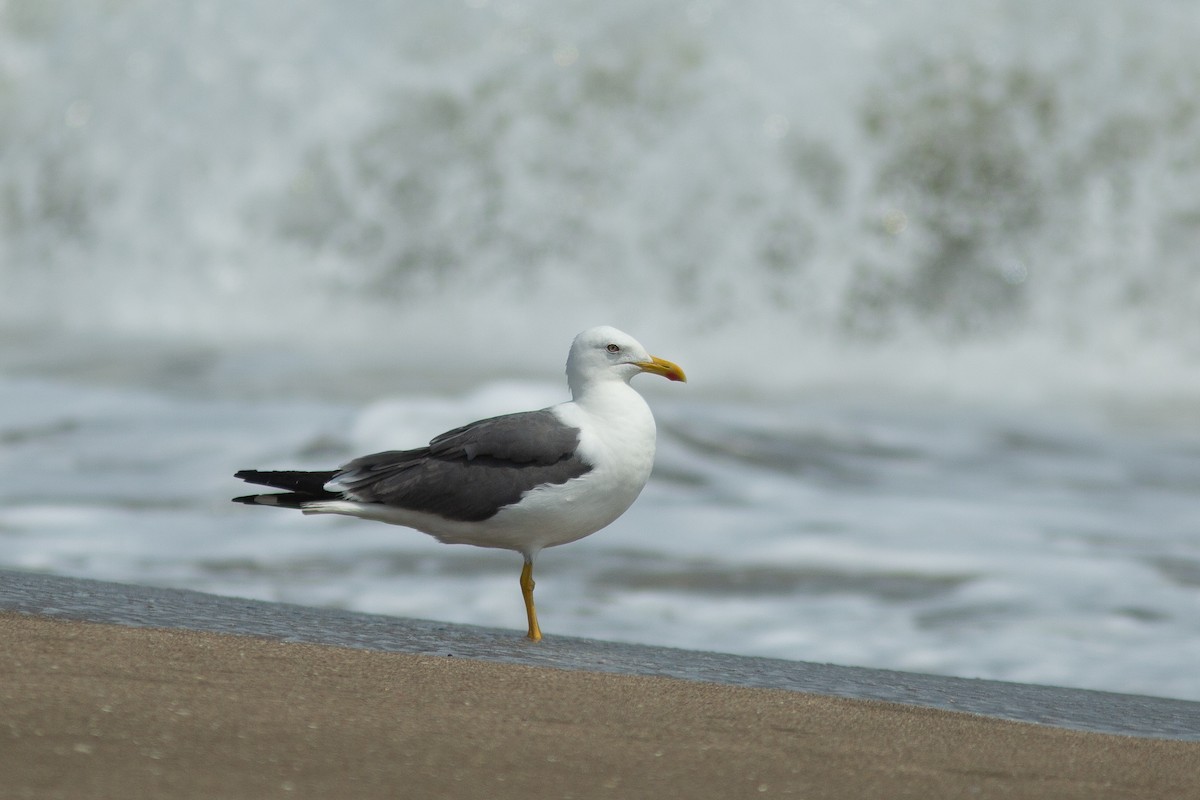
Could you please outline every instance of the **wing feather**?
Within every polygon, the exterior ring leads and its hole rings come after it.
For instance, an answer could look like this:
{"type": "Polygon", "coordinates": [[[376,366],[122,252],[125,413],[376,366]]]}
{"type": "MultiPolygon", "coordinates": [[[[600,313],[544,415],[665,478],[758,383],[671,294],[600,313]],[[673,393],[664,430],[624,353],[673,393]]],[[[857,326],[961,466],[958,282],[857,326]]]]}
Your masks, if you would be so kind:
{"type": "Polygon", "coordinates": [[[485,419],[436,436],[428,447],[411,450],[382,452],[361,457],[345,464],[326,485],[327,490],[343,492],[346,497],[361,502],[382,503],[467,521],[487,520],[505,506],[517,502],[527,492],[541,485],[564,483],[592,469],[578,454],[579,429],[563,424],[553,412],[547,409],[485,419]]]}

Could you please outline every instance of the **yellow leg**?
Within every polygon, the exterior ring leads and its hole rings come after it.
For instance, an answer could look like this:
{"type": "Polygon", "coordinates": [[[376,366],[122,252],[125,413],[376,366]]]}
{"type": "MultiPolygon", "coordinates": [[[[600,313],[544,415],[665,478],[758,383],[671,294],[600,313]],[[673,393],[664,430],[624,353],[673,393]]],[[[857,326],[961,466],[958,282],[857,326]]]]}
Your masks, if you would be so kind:
{"type": "Polygon", "coordinates": [[[520,579],[520,582],[528,619],[528,638],[533,641],[539,641],[542,637],[534,605],[533,594],[535,583],[532,577],[532,561],[527,559],[524,564],[520,579]]]}

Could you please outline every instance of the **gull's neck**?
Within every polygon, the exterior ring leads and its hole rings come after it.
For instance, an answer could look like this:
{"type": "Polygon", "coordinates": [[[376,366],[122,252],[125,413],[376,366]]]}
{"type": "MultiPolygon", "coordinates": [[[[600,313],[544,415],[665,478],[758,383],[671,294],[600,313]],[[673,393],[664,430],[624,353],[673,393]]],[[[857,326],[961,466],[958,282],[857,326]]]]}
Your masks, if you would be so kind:
{"type": "Polygon", "coordinates": [[[654,424],[649,407],[642,396],[624,379],[618,377],[614,379],[589,381],[573,388],[572,397],[574,405],[591,417],[609,420],[631,430],[646,428],[653,432],[654,424]]]}
{"type": "Polygon", "coordinates": [[[618,374],[608,373],[608,374],[584,376],[568,374],[568,384],[573,401],[581,405],[587,405],[595,402],[600,398],[615,396],[619,397],[629,393],[637,394],[630,384],[631,375],[625,376],[618,374]]]}

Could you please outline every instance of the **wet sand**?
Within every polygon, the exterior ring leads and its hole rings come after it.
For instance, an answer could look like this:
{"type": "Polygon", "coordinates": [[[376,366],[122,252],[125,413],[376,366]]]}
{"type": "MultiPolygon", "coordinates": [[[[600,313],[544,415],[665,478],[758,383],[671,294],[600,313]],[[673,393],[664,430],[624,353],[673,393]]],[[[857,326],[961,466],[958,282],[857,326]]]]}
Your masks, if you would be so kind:
{"type": "Polygon", "coordinates": [[[1082,732],[919,707],[674,679],[563,670],[458,658],[369,651],[204,632],[128,627],[0,613],[0,797],[241,797],[716,798],[790,796],[813,798],[902,797],[1156,798],[1200,797],[1200,743],[1082,732]]]}

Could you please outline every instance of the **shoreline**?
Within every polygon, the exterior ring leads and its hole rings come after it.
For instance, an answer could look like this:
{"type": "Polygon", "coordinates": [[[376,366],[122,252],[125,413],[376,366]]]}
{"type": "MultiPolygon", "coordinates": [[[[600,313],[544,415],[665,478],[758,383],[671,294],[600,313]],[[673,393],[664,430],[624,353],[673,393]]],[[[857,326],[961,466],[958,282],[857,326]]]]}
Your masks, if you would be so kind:
{"type": "MultiPolygon", "coordinates": [[[[234,599],[196,593],[0,571],[0,797],[326,798],[330,797],[583,798],[893,797],[1136,800],[1200,796],[1200,742],[1100,733],[900,702],[842,697],[800,689],[796,681],[839,676],[842,691],[872,691],[854,682],[872,671],[781,662],[765,672],[770,681],[793,680],[789,687],[756,686],[764,660],[552,637],[534,646],[519,634],[234,599]],[[673,663],[688,676],[660,674],[673,663]],[[302,641],[324,637],[342,644],[302,641]]],[[[1189,711],[1197,703],[884,672],[914,698],[919,689],[973,686],[984,699],[1064,700],[1068,718],[1087,700],[1103,713],[1189,711]]]]}
{"type": "Polygon", "coordinates": [[[497,663],[578,671],[664,677],[749,688],[777,689],[851,699],[884,701],[1093,732],[1200,742],[1200,702],[1069,688],[952,677],[606,642],[553,635],[534,645],[519,632],[218,596],[187,590],[148,587],[0,569],[0,613],[7,611],[93,623],[263,637],[282,641],[415,655],[450,656],[497,663]]]}
{"type": "Polygon", "coordinates": [[[1137,800],[1200,796],[1200,743],[1089,733],[922,707],[668,678],[559,669],[278,641],[262,637],[94,623],[2,611],[0,618],[0,797],[326,798],[456,797],[525,800],[532,797],[595,798],[879,797],[1137,800]]]}

